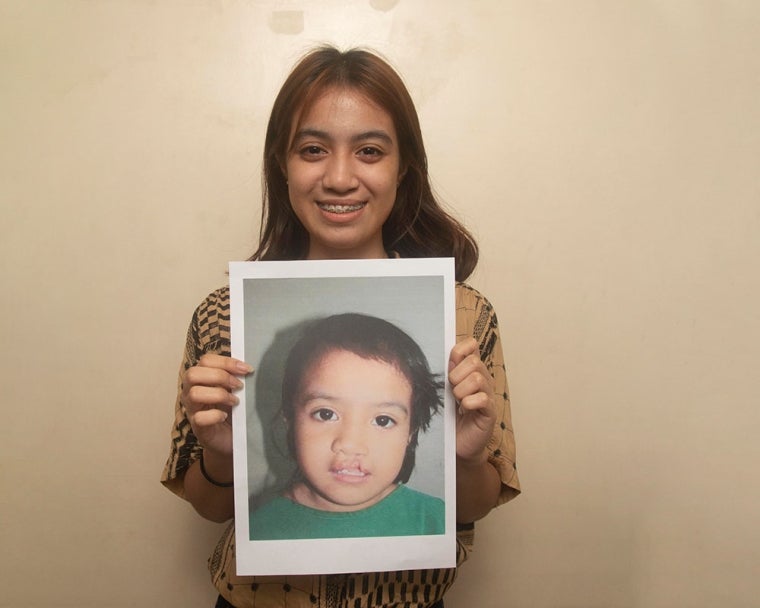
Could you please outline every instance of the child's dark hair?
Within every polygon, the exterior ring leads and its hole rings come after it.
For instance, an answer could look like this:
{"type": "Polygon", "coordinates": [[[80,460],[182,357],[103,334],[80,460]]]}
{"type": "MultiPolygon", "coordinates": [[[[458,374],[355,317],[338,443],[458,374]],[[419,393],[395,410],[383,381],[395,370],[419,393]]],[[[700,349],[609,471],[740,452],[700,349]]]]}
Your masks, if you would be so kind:
{"type": "Polygon", "coordinates": [[[395,482],[407,483],[415,464],[415,452],[418,442],[418,433],[427,429],[434,414],[443,406],[442,395],[443,383],[436,374],[431,373],[426,357],[416,342],[402,330],[388,321],[368,315],[353,313],[345,313],[324,318],[308,326],[291,350],[286,362],[282,388],[282,413],[287,423],[287,436],[288,446],[292,455],[296,454],[293,423],[295,403],[305,373],[328,353],[334,351],[347,351],[366,359],[378,360],[396,367],[408,380],[412,389],[410,424],[410,439],[402,466],[395,482]]]}

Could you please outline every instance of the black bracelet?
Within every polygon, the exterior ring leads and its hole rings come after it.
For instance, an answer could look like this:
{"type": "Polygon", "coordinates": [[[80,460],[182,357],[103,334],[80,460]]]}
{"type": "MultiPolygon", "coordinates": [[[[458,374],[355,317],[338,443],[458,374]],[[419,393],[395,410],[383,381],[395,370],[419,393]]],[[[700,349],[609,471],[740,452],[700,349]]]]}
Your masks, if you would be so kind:
{"type": "Polygon", "coordinates": [[[221,483],[211,478],[207,472],[204,465],[203,452],[201,452],[199,459],[200,465],[200,469],[203,476],[209,483],[215,486],[225,488],[234,486],[234,482],[221,483]]]}

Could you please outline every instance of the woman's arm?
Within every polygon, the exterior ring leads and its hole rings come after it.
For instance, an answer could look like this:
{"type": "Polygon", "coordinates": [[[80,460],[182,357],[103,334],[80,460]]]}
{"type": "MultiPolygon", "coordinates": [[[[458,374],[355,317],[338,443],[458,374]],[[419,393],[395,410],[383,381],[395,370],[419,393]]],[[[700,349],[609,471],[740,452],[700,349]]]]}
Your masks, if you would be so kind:
{"type": "Polygon", "coordinates": [[[466,462],[457,457],[456,479],[457,505],[457,522],[462,523],[471,523],[485,516],[497,505],[501,487],[501,483],[498,472],[486,458],[480,462],[466,462]]]}
{"type": "Polygon", "coordinates": [[[458,405],[456,430],[457,494],[457,522],[470,523],[485,516],[497,504],[501,488],[501,482],[498,472],[488,459],[487,445],[492,436],[496,419],[493,380],[481,358],[475,338],[467,338],[456,345],[451,352],[449,364],[449,380],[458,405]]]}
{"type": "Polygon", "coordinates": [[[202,449],[201,455],[186,470],[184,478],[184,495],[200,515],[213,521],[222,522],[234,516],[234,493],[231,484],[233,479],[231,410],[239,401],[231,392],[243,386],[238,377],[252,372],[252,368],[243,362],[229,357],[210,353],[202,356],[197,365],[189,368],[183,375],[180,399],[194,435],[202,449]]]}
{"type": "MultiPolygon", "coordinates": [[[[234,494],[232,486],[222,487],[212,484],[203,476],[200,466],[200,460],[196,460],[186,471],[184,481],[185,497],[200,515],[206,519],[220,523],[231,519],[234,515],[234,494]]],[[[232,457],[215,456],[209,451],[204,451],[204,466],[209,477],[215,481],[226,479],[232,480],[232,457]]]]}

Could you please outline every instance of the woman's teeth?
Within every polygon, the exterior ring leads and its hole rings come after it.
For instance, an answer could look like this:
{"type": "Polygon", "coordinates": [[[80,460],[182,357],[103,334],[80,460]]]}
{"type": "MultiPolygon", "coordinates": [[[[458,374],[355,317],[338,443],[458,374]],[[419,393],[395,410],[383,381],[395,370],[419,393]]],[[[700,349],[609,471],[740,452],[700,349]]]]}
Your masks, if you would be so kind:
{"type": "Polygon", "coordinates": [[[318,206],[323,210],[333,213],[341,214],[348,213],[360,210],[366,203],[361,203],[353,205],[345,205],[327,204],[319,203],[318,206]]]}

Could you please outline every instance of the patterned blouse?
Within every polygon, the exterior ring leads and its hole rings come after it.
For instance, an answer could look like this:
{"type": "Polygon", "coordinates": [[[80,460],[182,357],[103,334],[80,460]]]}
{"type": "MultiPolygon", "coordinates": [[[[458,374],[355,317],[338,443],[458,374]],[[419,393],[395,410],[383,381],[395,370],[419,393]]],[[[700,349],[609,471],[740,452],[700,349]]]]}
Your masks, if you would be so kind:
{"type": "MultiPolygon", "coordinates": [[[[223,597],[237,607],[348,608],[396,606],[406,608],[423,608],[441,599],[456,577],[456,568],[430,570],[295,576],[240,576],[236,575],[234,521],[231,521],[208,561],[212,581],[223,597]]],[[[502,504],[519,494],[520,486],[516,469],[515,445],[505,369],[495,312],[485,297],[470,286],[459,282],[456,287],[456,327],[457,341],[472,335],[478,341],[481,358],[495,380],[495,394],[498,416],[493,435],[488,444],[489,460],[499,472],[502,483],[498,504],[502,504]]],[[[190,325],[180,374],[197,363],[202,355],[209,352],[230,356],[230,310],[229,287],[223,287],[210,294],[196,310],[190,325]]],[[[203,452],[192,431],[178,390],[169,456],[160,481],[178,496],[184,497],[184,472],[203,452]]],[[[466,560],[474,542],[474,525],[457,525],[457,566],[466,560]]]]}

